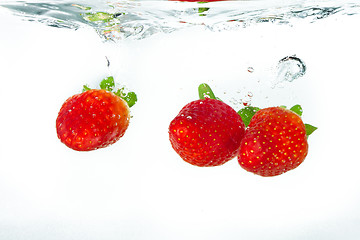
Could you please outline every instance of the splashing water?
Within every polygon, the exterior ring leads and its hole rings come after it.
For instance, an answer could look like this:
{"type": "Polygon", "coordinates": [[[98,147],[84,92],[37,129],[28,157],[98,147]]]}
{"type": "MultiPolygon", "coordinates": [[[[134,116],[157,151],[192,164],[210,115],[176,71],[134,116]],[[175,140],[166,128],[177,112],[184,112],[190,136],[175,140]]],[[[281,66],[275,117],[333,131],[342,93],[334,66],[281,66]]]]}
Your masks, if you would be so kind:
{"type": "Polygon", "coordinates": [[[28,1],[2,2],[0,6],[10,9],[16,14],[29,21],[38,21],[53,27],[77,29],[86,26],[92,26],[103,39],[115,41],[126,38],[141,39],[159,32],[167,33],[188,27],[199,26],[214,31],[234,30],[244,28],[255,24],[273,22],[271,23],[293,25],[299,21],[312,23],[333,15],[351,15],[360,13],[360,4],[355,1],[310,1],[298,0],[285,2],[281,1],[228,1],[201,3],[194,2],[156,1],[125,0],[119,1],[43,1],[28,1]]]}
{"type": "Polygon", "coordinates": [[[294,55],[292,56],[287,56],[280,60],[277,66],[278,70],[278,73],[276,78],[273,84],[273,87],[278,86],[283,86],[282,84],[286,82],[291,82],[298,78],[303,76],[306,72],[306,66],[304,62],[299,58],[294,55]]]}

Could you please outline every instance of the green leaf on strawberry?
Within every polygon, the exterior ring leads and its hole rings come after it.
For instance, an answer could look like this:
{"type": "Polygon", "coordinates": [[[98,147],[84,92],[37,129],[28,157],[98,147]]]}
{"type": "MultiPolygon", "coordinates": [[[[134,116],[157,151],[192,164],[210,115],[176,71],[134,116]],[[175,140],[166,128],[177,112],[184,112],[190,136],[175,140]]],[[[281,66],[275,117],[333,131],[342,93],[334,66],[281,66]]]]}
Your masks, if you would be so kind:
{"type": "Polygon", "coordinates": [[[303,111],[301,106],[298,104],[296,105],[294,105],[294,106],[290,108],[290,110],[296,113],[300,116],[302,116],[303,111]]]}
{"type": "Polygon", "coordinates": [[[200,99],[210,98],[212,99],[216,99],[215,95],[209,85],[205,83],[201,83],[203,84],[200,84],[198,88],[199,96],[200,99]]]}
{"type": "Polygon", "coordinates": [[[90,88],[86,85],[83,85],[83,89],[82,92],[84,92],[92,89],[90,88]]]}
{"type": "MultiPolygon", "coordinates": [[[[109,77],[103,79],[100,83],[100,89],[108,91],[113,93],[127,102],[128,106],[131,107],[138,101],[137,96],[135,92],[126,92],[124,87],[121,88],[115,91],[114,90],[115,86],[115,82],[113,76],[109,76],[109,77]]],[[[83,92],[90,90],[92,89],[85,85],[83,87],[83,92]]]]}
{"type": "Polygon", "coordinates": [[[260,108],[256,107],[248,106],[238,111],[238,113],[241,117],[246,127],[249,125],[250,121],[254,115],[260,108]]]}
{"type": "Polygon", "coordinates": [[[100,88],[111,92],[115,86],[114,78],[111,76],[108,77],[102,80],[100,84],[100,88]]]}
{"type": "Polygon", "coordinates": [[[318,128],[309,124],[305,124],[306,135],[308,136],[312,134],[314,131],[318,129],[318,128]]]}
{"type": "Polygon", "coordinates": [[[203,84],[200,84],[198,88],[199,98],[202,99],[208,98],[213,99],[219,100],[222,101],[220,98],[216,97],[209,85],[205,83],[201,83],[203,84]]]}
{"type": "Polygon", "coordinates": [[[126,101],[130,108],[131,107],[137,102],[137,96],[135,92],[131,92],[125,93],[125,89],[124,88],[120,88],[122,89],[119,89],[115,92],[114,93],[118,96],[122,98],[122,99],[126,101]]]}

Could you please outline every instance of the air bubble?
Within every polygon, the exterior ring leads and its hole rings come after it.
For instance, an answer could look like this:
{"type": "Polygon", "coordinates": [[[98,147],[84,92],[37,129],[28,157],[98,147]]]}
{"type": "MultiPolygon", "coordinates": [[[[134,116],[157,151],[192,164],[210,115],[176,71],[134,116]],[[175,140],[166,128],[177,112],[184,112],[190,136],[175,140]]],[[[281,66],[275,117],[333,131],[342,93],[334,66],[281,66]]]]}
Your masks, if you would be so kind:
{"type": "Polygon", "coordinates": [[[283,83],[286,82],[293,82],[294,80],[299,78],[303,76],[306,72],[306,66],[304,62],[299,58],[294,55],[292,56],[288,56],[283,58],[279,61],[277,66],[278,72],[277,76],[273,85],[273,87],[278,86],[283,83]]]}
{"type": "Polygon", "coordinates": [[[254,72],[254,68],[252,67],[248,67],[247,70],[249,73],[253,73],[254,72]]]}

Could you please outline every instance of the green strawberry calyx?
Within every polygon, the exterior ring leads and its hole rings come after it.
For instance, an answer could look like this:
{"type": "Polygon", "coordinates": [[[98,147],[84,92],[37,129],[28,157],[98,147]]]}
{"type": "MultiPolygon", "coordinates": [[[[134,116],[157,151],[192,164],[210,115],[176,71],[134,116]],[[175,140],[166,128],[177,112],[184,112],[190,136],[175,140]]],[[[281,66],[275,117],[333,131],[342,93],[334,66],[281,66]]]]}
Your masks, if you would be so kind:
{"type": "Polygon", "coordinates": [[[251,106],[246,106],[238,111],[238,113],[241,117],[246,127],[248,126],[252,118],[255,114],[256,112],[260,110],[260,108],[251,106]]]}
{"type": "Polygon", "coordinates": [[[200,84],[198,88],[199,96],[200,99],[210,98],[212,99],[216,99],[215,95],[209,85],[205,83],[201,83],[203,84],[200,84]]]}
{"type": "MultiPolygon", "coordinates": [[[[137,102],[137,96],[135,92],[127,92],[125,91],[125,87],[120,88],[115,91],[115,82],[113,76],[108,76],[110,77],[105,78],[99,83],[100,89],[106,90],[112,92],[127,102],[128,106],[131,107],[137,102]]],[[[92,89],[85,85],[83,87],[83,92],[90,90],[92,89]]]]}
{"type": "Polygon", "coordinates": [[[198,88],[199,98],[202,99],[208,98],[213,99],[220,100],[221,102],[221,99],[215,96],[214,92],[212,90],[208,84],[204,83],[203,83],[201,84],[200,84],[198,88]]]}

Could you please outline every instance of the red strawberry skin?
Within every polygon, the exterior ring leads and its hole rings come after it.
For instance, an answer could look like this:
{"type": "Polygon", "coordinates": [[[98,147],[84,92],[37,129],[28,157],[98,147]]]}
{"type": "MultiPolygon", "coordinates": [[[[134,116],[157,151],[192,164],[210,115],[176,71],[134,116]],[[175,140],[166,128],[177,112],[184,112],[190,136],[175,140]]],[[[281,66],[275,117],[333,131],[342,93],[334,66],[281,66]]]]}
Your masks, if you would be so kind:
{"type": "Polygon", "coordinates": [[[79,151],[89,151],[105,147],[118,141],[124,134],[129,125],[130,111],[126,102],[122,99],[109,91],[97,89],[93,89],[73,96],[65,101],[60,110],[56,122],[56,126],[58,138],[67,146],[72,149],[79,151]]]}
{"type": "Polygon", "coordinates": [[[171,122],[169,128],[169,138],[173,148],[183,160],[193,165],[202,167],[209,166],[216,166],[221,165],[235,157],[236,157],[241,141],[245,133],[245,126],[240,116],[229,106],[221,101],[208,98],[194,101],[184,106],[177,116],[171,122]]]}
{"type": "Polygon", "coordinates": [[[239,163],[245,170],[264,177],[280,175],[299,166],[304,160],[308,152],[308,146],[305,126],[299,115],[289,110],[279,107],[273,107],[260,110],[255,114],[251,120],[245,135],[241,143],[238,159],[239,163]]]}

